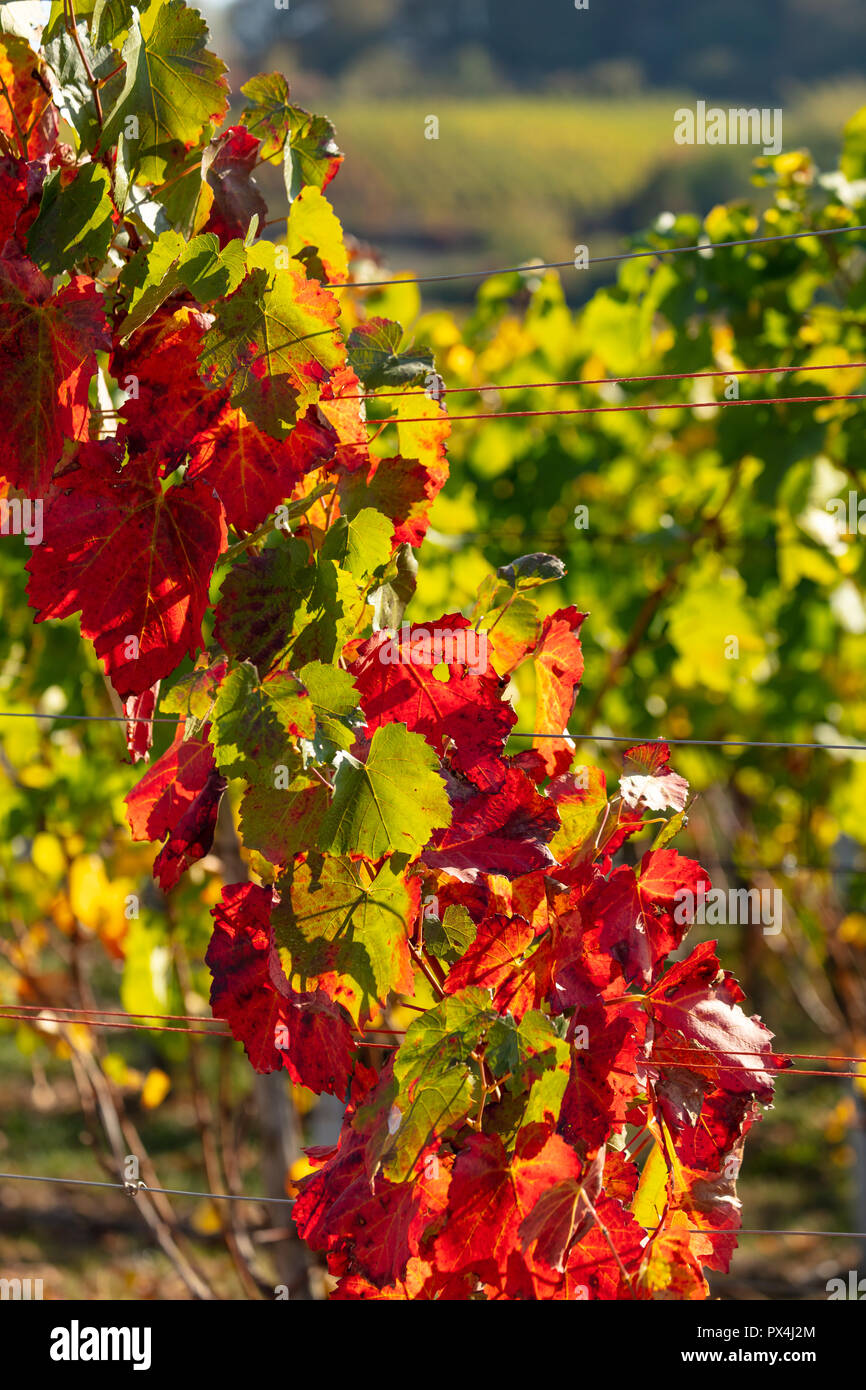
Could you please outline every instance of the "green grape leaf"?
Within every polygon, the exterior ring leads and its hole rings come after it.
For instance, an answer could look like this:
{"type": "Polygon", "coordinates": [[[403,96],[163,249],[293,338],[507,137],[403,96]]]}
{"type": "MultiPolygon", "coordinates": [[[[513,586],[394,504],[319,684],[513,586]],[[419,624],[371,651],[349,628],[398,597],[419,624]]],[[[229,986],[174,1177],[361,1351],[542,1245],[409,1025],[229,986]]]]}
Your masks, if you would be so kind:
{"type": "Polygon", "coordinates": [[[414,911],[409,889],[402,876],[386,863],[376,875],[368,866],[345,859],[310,853],[304,863],[296,864],[278,884],[280,900],[272,915],[275,938],[288,979],[297,974],[305,984],[336,973],[346,977],[340,998],[356,1020],[387,1000],[390,991],[407,992],[413,989],[413,971],[407,943],[407,924],[414,911]]]}
{"type": "Polygon", "coordinates": [[[518,559],[497,569],[497,575],[515,589],[523,589],[532,588],[544,583],[562,580],[567,573],[565,565],[558,557],[545,553],[534,553],[519,557],[518,559]]]}
{"type": "MultiPolygon", "coordinates": [[[[133,11],[132,0],[93,0],[90,23],[93,42],[98,46],[108,44],[131,27],[133,19],[133,11]]],[[[76,3],[76,14],[80,14],[80,4],[76,3]]]]}
{"type": "Polygon", "coordinates": [[[326,536],[321,552],[324,557],[343,567],[358,580],[373,574],[391,560],[394,527],[391,521],[373,508],[364,508],[350,520],[344,517],[339,518],[331,527],[326,536]]]}
{"type": "Polygon", "coordinates": [[[250,786],[242,799],[240,811],[240,827],[243,843],[248,849],[259,850],[272,865],[285,866],[314,843],[329,805],[329,794],[324,783],[301,772],[287,779],[280,776],[281,769],[276,768],[270,783],[257,782],[250,786]]]}
{"type": "Polygon", "coordinates": [[[100,164],[86,163],[77,170],[70,181],[69,172],[61,169],[53,171],[45,181],[39,212],[28,233],[28,251],[35,262],[49,275],[58,275],[88,257],[100,262],[105,259],[114,229],[109,174],[100,164]]]}
{"type": "Polygon", "coordinates": [[[467,909],[461,904],[450,904],[446,908],[442,919],[434,918],[424,918],[424,945],[429,954],[448,963],[453,963],[462,956],[475,939],[478,930],[467,909]]]}
{"type": "MultiPolygon", "coordinates": [[[[666,847],[675,839],[688,824],[689,816],[689,808],[685,808],[673,816],[662,826],[651,847],[653,852],[657,851],[666,847]]],[[[554,842],[551,842],[553,848],[554,842]]]]}
{"type": "Polygon", "coordinates": [[[529,1011],[518,1024],[509,1016],[497,1020],[489,1035],[485,1057],[495,1076],[508,1078],[504,1084],[513,1093],[520,1096],[529,1093],[521,1124],[544,1120],[544,1106],[548,1104],[554,1117],[559,1113],[559,1102],[567,1084],[571,1050],[550,1018],[538,1011],[529,1011]],[[559,1100],[551,1107],[549,1103],[558,1094],[559,1100]]]}
{"type": "Polygon", "coordinates": [[[44,32],[42,44],[44,56],[56,77],[58,89],[56,99],[59,111],[76,132],[84,150],[92,153],[101,135],[101,130],[88,69],[97,82],[106,77],[117,67],[117,55],[104,38],[95,40],[95,50],[80,26],[78,33],[79,47],[63,23],[63,8],[59,6],[59,22],[49,23],[44,32]]]}
{"type": "Polygon", "coordinates": [[[259,74],[241,86],[241,92],[248,100],[240,115],[240,123],[254,136],[262,142],[260,152],[263,159],[271,159],[282,151],[291,130],[293,107],[289,99],[290,91],[289,84],[283,75],[277,72],[269,74],[259,74]]]}
{"type": "Polygon", "coordinates": [[[254,136],[262,141],[261,156],[269,161],[282,153],[285,185],[289,201],[293,201],[306,185],[324,190],[338,171],[343,157],[336,143],[334,127],[325,117],[314,115],[290,102],[290,90],[286,79],[278,73],[256,75],[240,88],[247,101],[239,120],[254,136]]]}
{"type": "MultiPolygon", "coordinates": [[[[344,351],[336,331],[339,314],[338,301],[315,282],[307,279],[297,262],[291,262],[288,269],[271,273],[264,265],[255,267],[236,291],[216,305],[214,325],[203,338],[200,371],[209,386],[230,386],[232,405],[239,406],[258,427],[277,438],[283,438],[306,410],[316,403],[321,389],[321,371],[327,376],[344,363],[344,351]]],[[[256,255],[265,256],[269,253],[255,247],[256,255]]]]}
{"type": "Polygon", "coordinates": [[[312,739],[315,733],[316,723],[315,711],[308,692],[300,679],[287,670],[278,670],[267,676],[261,686],[261,696],[274,713],[281,727],[297,738],[312,739]]]}
{"type": "Polygon", "coordinates": [[[436,755],[421,735],[409,732],[404,724],[387,724],[374,732],[365,764],[347,754],[340,763],[336,779],[334,799],[322,827],[317,847],[334,854],[362,855],[373,861],[393,852],[415,856],[424,848],[434,829],[451,824],[451,809],[436,755]]]}
{"type": "Polygon", "coordinates": [[[305,186],[314,186],[323,191],[339,170],[343,157],[336,142],[334,127],[326,117],[311,114],[295,106],[291,111],[291,123],[290,138],[284,149],[283,175],[289,202],[293,201],[305,186]]]}
{"type": "MultiPolygon", "coordinates": [[[[79,30],[79,37],[84,45],[88,43],[87,34],[83,32],[82,21],[86,21],[89,27],[89,39],[95,49],[109,44],[130,27],[133,17],[132,0],[75,0],[74,11],[79,30]]],[[[49,18],[42,35],[43,46],[47,48],[48,44],[55,41],[60,32],[65,32],[65,8],[63,0],[52,0],[49,18]]],[[[112,67],[116,67],[116,55],[113,55],[112,67]]],[[[146,4],[142,4],[140,9],[146,9],[146,4]]]]}
{"type": "Polygon", "coordinates": [[[292,634],[292,664],[297,667],[312,661],[333,662],[351,636],[365,627],[365,610],[372,614],[372,609],[366,602],[364,586],[346,570],[320,555],[313,574],[313,583],[308,596],[299,603],[295,616],[292,634]]]}
{"type": "Polygon", "coordinates": [[[445,999],[412,1022],[394,1059],[395,1097],[387,1128],[374,1136],[369,1159],[374,1172],[381,1166],[385,1176],[393,1182],[407,1181],[421,1152],[431,1140],[465,1119],[477,1106],[482,1081],[480,1061],[475,1056],[488,1029],[495,1024],[498,1016],[492,1011],[486,992],[473,988],[445,999]]]}
{"type": "Polygon", "coordinates": [[[137,255],[124,273],[122,283],[133,288],[129,312],[120,327],[119,340],[122,344],[153,315],[171,294],[185,288],[203,305],[234,292],[246,274],[246,257],[243,242],[234,239],[222,251],[216,235],[205,233],[188,242],[176,231],[170,230],[162,233],[148,250],[137,255]]]}
{"type": "MultiPolygon", "coordinates": [[[[164,183],[153,189],[153,197],[163,208],[168,222],[188,239],[203,232],[214,206],[214,192],[207,180],[202,178],[202,151],[200,146],[195,146],[179,156],[172,167],[171,177],[164,183]]],[[[126,167],[135,159],[134,149],[121,139],[118,145],[118,165],[122,157],[126,167]]],[[[135,169],[128,168],[127,179],[135,169]]]]}
{"type": "Polygon", "coordinates": [[[270,776],[277,765],[285,765],[290,752],[290,737],[312,737],[314,730],[313,706],[299,680],[287,672],[278,672],[264,682],[259,681],[258,673],[252,663],[244,662],[229,674],[222,683],[213,710],[211,735],[216,763],[223,775],[228,777],[261,775],[265,768],[270,776]]]}
{"type": "Polygon", "coordinates": [[[105,119],[102,144],[108,147],[123,133],[130,149],[130,163],[142,181],[161,183],[190,147],[198,146],[213,123],[220,124],[228,107],[228,86],[224,76],[226,65],[207,49],[208,27],[200,14],[179,0],[164,0],[149,7],[130,30],[121,54],[126,64],[123,85],[105,119]]]}
{"type": "Polygon", "coordinates": [[[260,672],[269,670],[277,658],[290,644],[293,622],[298,606],[310,592],[316,580],[316,569],[310,563],[307,545],[301,540],[289,539],[233,566],[223,582],[216,616],[215,637],[224,650],[240,661],[249,660],[260,672]]]}
{"type": "Polygon", "coordinates": [[[162,713],[176,713],[186,718],[205,719],[209,714],[226,671],[226,663],[224,659],[207,666],[199,666],[187,675],[176,681],[172,688],[161,698],[160,706],[162,713]]]}
{"type": "Polygon", "coordinates": [[[350,365],[365,386],[372,390],[385,386],[407,386],[424,381],[433,370],[434,360],[432,350],[425,348],[417,348],[401,352],[400,347],[404,334],[400,323],[382,318],[373,318],[351,331],[348,340],[348,356],[350,365]]]}
{"type": "Polygon", "coordinates": [[[349,265],[342,226],[325,195],[317,187],[306,187],[291,204],[287,229],[287,242],[290,255],[304,265],[310,277],[325,282],[343,282],[348,275],[349,265]]]}
{"type": "Polygon", "coordinates": [[[303,666],[299,671],[299,678],[309,693],[317,721],[318,729],[324,739],[339,748],[348,749],[356,739],[356,726],[361,718],[358,711],[359,695],[351,674],[339,668],[316,660],[303,666]]]}

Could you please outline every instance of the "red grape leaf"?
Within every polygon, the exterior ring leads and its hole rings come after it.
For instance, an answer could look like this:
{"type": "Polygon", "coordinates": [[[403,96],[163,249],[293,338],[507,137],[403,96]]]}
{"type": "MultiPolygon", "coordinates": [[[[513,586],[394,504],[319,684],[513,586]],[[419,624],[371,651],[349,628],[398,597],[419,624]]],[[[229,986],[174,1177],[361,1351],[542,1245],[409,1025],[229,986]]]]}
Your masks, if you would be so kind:
{"type": "Polygon", "coordinates": [[[392,458],[373,458],[367,473],[356,472],[340,481],[340,500],[344,513],[351,518],[364,507],[374,507],[395,523],[395,542],[420,546],[428,529],[430,507],[447,479],[449,470],[445,445],[450,432],[448,418],[436,401],[415,391],[389,401],[395,419],[414,422],[397,424],[398,454],[392,458]]]}
{"type": "Polygon", "coordinates": [[[348,1257],[346,1268],[381,1287],[404,1278],[409,1261],[420,1254],[420,1239],[427,1226],[445,1208],[450,1172],[432,1150],[420,1157],[412,1181],[396,1184],[377,1178],[374,1186],[367,1172],[363,1143],[353,1142],[344,1151],[342,1147],[328,1165],[300,1182],[301,1193],[292,1214],[301,1236],[314,1249],[348,1257]]]}
{"type": "Polygon", "coordinates": [[[597,881],[592,896],[581,908],[584,930],[600,929],[597,945],[620,965],[627,981],[638,981],[649,987],[660,961],[679,945],[687,929],[688,922],[678,923],[674,917],[675,899],[678,891],[694,892],[699,881],[710,882],[700,864],[681,856],[672,849],[648,852],[643,858],[639,879],[630,866],[621,865],[612,871],[608,878],[597,881]]]}
{"type": "Polygon", "coordinates": [[[227,405],[215,421],[198,432],[194,440],[192,461],[186,475],[191,479],[200,477],[212,484],[224,505],[228,523],[240,531],[252,532],[282,501],[290,496],[295,486],[305,475],[333,458],[336,444],[334,431],[316,421],[314,410],[301,419],[285,440],[275,440],[247,420],[243,412],[227,405]]]}
{"type": "Polygon", "coordinates": [[[168,893],[175,887],[188,867],[206,855],[212,846],[221,799],[227,784],[226,779],[212,768],[203,787],[172,830],[166,843],[155,858],[152,875],[164,892],[168,893]]]}
{"type": "Polygon", "coordinates": [[[631,1214],[614,1198],[604,1194],[595,1206],[597,1220],[570,1252],[563,1275],[559,1275],[548,1266],[537,1261],[531,1263],[532,1287],[536,1300],[618,1301],[636,1299],[637,1276],[644,1251],[646,1233],[631,1214]]]}
{"type": "Polygon", "coordinates": [[[590,1228],[595,1221],[594,1208],[601,1195],[605,1163],[605,1149],[601,1148],[587,1163],[580,1179],[566,1178],[542,1194],[527,1217],[522,1221],[519,1232],[522,1247],[525,1252],[535,1243],[535,1257],[560,1273],[564,1272],[566,1258],[571,1248],[590,1228]]]}
{"type": "Polygon", "coordinates": [[[543,973],[539,979],[539,961],[532,957],[537,938],[533,927],[521,916],[506,917],[498,914],[486,919],[480,924],[474,941],[450,971],[444,987],[449,995],[470,986],[493,991],[493,1005],[499,1013],[509,1012],[519,1021],[530,1010],[538,1007],[545,993],[543,973]]]}
{"type": "MultiPolygon", "coordinates": [[[[734,1093],[720,1089],[713,1089],[703,1097],[697,1117],[678,1129],[668,1126],[677,1139],[677,1153],[686,1166],[708,1172],[720,1172],[728,1156],[733,1153],[761,1113],[757,1104],[749,1093],[734,1093]]],[[[655,1088],[660,1089],[661,1082],[655,1088]]]]}
{"type": "Polygon", "coordinates": [[[421,859],[428,867],[445,869],[471,878],[480,873],[498,874],[510,880],[554,863],[548,844],[560,824],[554,804],[537,790],[529,778],[517,769],[509,768],[501,788],[488,793],[446,776],[452,807],[452,825],[442,832],[435,832],[421,859]]]}
{"type": "Polygon", "coordinates": [[[606,1195],[617,1199],[625,1205],[629,1205],[634,1198],[640,1178],[640,1174],[636,1163],[627,1159],[623,1153],[609,1148],[606,1152],[604,1172],[604,1190],[606,1195]]]}
{"type": "Polygon", "coordinates": [[[172,745],[147,771],[138,783],[126,796],[127,817],[134,840],[161,840],[173,830],[204,787],[214,767],[213,749],[208,739],[209,726],[205,726],[196,737],[184,740],[185,722],[180,720],[172,745]]]}
{"type": "Polygon", "coordinates": [[[689,1233],[683,1228],[672,1226],[658,1231],[653,1235],[641,1268],[640,1287],[645,1297],[655,1300],[668,1300],[685,1301],[706,1299],[709,1293],[708,1286],[702,1274],[700,1261],[692,1250],[689,1233]]]}
{"type": "Polygon", "coordinates": [[[15,487],[32,496],[45,495],[66,441],[87,439],[90,414],[88,390],[96,369],[96,350],[109,348],[102,297],[92,280],[78,275],[51,296],[47,281],[39,288],[40,277],[33,276],[33,294],[27,293],[11,275],[9,262],[0,262],[0,375],[4,384],[4,426],[0,452],[0,473],[15,487]]]}
{"type": "MultiPolygon", "coordinates": [[[[540,640],[533,657],[536,674],[536,705],[535,728],[538,733],[553,734],[565,731],[572,714],[576,694],[584,669],[582,650],[578,634],[586,615],[572,606],[557,611],[544,619],[540,640]]],[[[541,738],[535,737],[532,744],[544,760],[549,776],[556,776],[568,770],[573,754],[573,745],[570,739],[541,738]]]]}
{"type": "Polygon", "coordinates": [[[623,993],[625,988],[621,967],[611,954],[599,946],[604,923],[597,921],[594,912],[595,899],[608,883],[595,865],[583,863],[574,870],[572,887],[555,901],[556,930],[551,943],[557,1006],[563,1008],[578,1005],[596,1007],[600,994],[623,993]]]}
{"type": "Polygon", "coordinates": [[[139,695],[128,697],[124,703],[124,713],[126,717],[126,735],[127,747],[134,763],[146,759],[153,742],[153,725],[152,718],[155,712],[161,682],[157,682],[139,695]]]}
{"type": "Polygon", "coordinates": [[[624,770],[620,783],[623,800],[627,806],[634,808],[645,807],[650,810],[662,811],[669,808],[679,812],[685,808],[688,794],[688,782],[669,768],[669,747],[664,743],[639,745],[628,750],[624,757],[624,770]]]}
{"type": "Polygon", "coordinates": [[[409,1260],[402,1278],[380,1288],[360,1275],[346,1275],[340,1279],[335,1291],[330,1297],[332,1301],[369,1300],[408,1301],[413,1300],[434,1301],[465,1301],[473,1296],[476,1282],[471,1275],[447,1276],[439,1274],[429,1262],[413,1255],[409,1260]]]}
{"type": "Polygon", "coordinates": [[[773,1075],[765,1068],[789,1065],[788,1061],[775,1055],[771,1047],[772,1034],[757,1017],[749,1018],[738,1005],[745,995],[731,975],[721,970],[714,952],[716,942],[702,942],[685,960],[673,965],[647,995],[647,1004],[657,1025],[666,1032],[679,1034],[684,1041],[676,1056],[679,1066],[690,1066],[695,1049],[699,1049],[694,1061],[700,1066],[700,1048],[713,1054],[708,1060],[718,1064],[718,1084],[727,1091],[752,1093],[766,1103],[773,1097],[773,1075]]]}
{"type": "MultiPolygon", "coordinates": [[[[714,1079],[709,1073],[718,1071],[708,1053],[706,1071],[698,1074],[675,1062],[667,1063],[664,1058],[669,1046],[673,1056],[682,1055],[686,1044],[682,1039],[678,1050],[675,1039],[664,1038],[660,1041],[654,1040],[652,1061],[660,1066],[660,1075],[654,1086],[654,1096],[665,1123],[673,1136],[678,1139],[686,1128],[696,1125],[701,1115],[705,1095],[713,1089],[714,1079]]],[[[741,1095],[733,1097],[724,1092],[717,1092],[744,1107],[752,1105],[751,1098],[741,1095]]]]}
{"type": "Polygon", "coordinates": [[[562,824],[551,842],[551,850],[560,864],[565,863],[579,855],[580,860],[595,858],[595,837],[601,826],[607,801],[606,780],[602,770],[594,767],[584,767],[573,773],[557,777],[547,787],[548,794],[556,804],[562,824]]]}
{"type": "Polygon", "coordinates": [[[675,1152],[671,1154],[671,1168],[667,1182],[667,1220],[672,1226],[681,1228],[687,1233],[690,1251],[707,1268],[727,1272],[737,1243],[736,1232],[741,1224],[741,1203],[736,1195],[736,1180],[742,1157],[742,1140],[728,1156],[733,1164],[727,1171],[710,1172],[686,1166],[675,1152]]]}
{"type": "Polygon", "coordinates": [[[371,731],[394,721],[404,722],[410,731],[420,733],[442,757],[450,740],[453,745],[451,764],[482,788],[490,790],[502,786],[507,771],[501,755],[517,717],[511,705],[501,697],[505,682],[486,664],[484,649],[477,646],[478,637],[462,614],[448,614],[433,623],[405,625],[397,635],[382,630],[361,645],[351,670],[360,692],[360,702],[371,731]],[[447,678],[440,678],[447,664],[447,678]],[[459,654],[463,660],[449,659],[459,654]]]}
{"type": "MultiPolygon", "coordinates": [[[[342,510],[350,519],[365,507],[373,507],[394,523],[395,544],[406,543],[416,548],[421,545],[429,525],[429,509],[447,478],[424,462],[397,455],[374,461],[366,474],[356,471],[341,480],[339,493],[342,510]]],[[[348,456],[355,461],[358,446],[352,446],[348,456]]],[[[337,457],[342,461],[346,456],[345,452],[337,457]]]]}
{"type": "Polygon", "coordinates": [[[199,376],[197,357],[210,318],[198,310],[185,306],[173,311],[164,305],[138,330],[124,347],[115,349],[111,361],[111,370],[117,381],[128,393],[120,412],[126,427],[126,437],[133,453],[153,451],[159,456],[163,472],[168,473],[194,451],[198,435],[213,425],[224,409],[228,393],[207,388],[199,376]]]}
{"type": "Polygon", "coordinates": [[[652,971],[666,957],[680,945],[688,929],[689,921],[678,921],[676,914],[678,895],[688,893],[695,896],[701,883],[708,891],[711,887],[709,876],[698,862],[681,855],[674,849],[665,848],[647,852],[641,860],[637,888],[643,925],[649,945],[652,971]]]}
{"type": "Polygon", "coordinates": [[[643,920],[635,873],[631,867],[622,865],[612,871],[609,877],[598,884],[595,892],[583,911],[583,919],[587,928],[600,927],[599,947],[620,965],[627,980],[639,980],[648,985],[652,974],[652,951],[643,920]]]}
{"type": "Polygon", "coordinates": [[[221,505],[203,480],[161,489],[156,460],[139,460],[118,471],[111,445],[88,445],[80,451],[78,469],[64,477],[65,488],[53,496],[45,512],[43,542],[28,563],[30,604],[37,610],[36,622],[67,617],[80,610],[82,634],[92,641],[119,696],[138,695],[175,669],[185,655],[194,656],[202,641],[201,622],[209,601],[209,584],[215,561],[226,544],[226,527],[221,505]]]}
{"type": "Polygon", "coordinates": [[[639,1040],[632,1020],[627,1017],[608,1018],[606,1009],[592,1011],[579,1011],[576,1017],[577,1025],[586,1029],[586,1034],[577,1034],[578,1045],[573,1048],[570,1075],[563,1099],[558,1126],[559,1130],[579,1152],[590,1153],[605,1143],[615,1128],[621,1128],[631,1104],[641,1088],[635,1076],[639,1040]]]}
{"type": "Polygon", "coordinates": [[[211,911],[216,926],[205,959],[212,973],[211,1003],[214,1015],[227,1021],[234,1037],[241,1041],[255,1070],[268,1073],[284,1066],[295,1083],[316,1091],[345,1096],[353,1063],[354,1045],[346,1014],[321,991],[297,993],[288,986],[274,946],[270,920],[273,891],[250,884],[225,885],[221,902],[211,911]]]}
{"type": "Polygon", "coordinates": [[[23,38],[11,33],[3,33],[0,37],[0,128],[21,154],[35,160],[51,151],[56,143],[58,124],[57,110],[51,101],[51,91],[42,61],[23,38]],[[21,147],[21,136],[27,149],[21,147]]]}
{"type": "Polygon", "coordinates": [[[454,1273],[469,1270],[496,1288],[504,1286],[514,1255],[520,1259],[520,1226],[543,1194],[563,1180],[578,1178],[582,1166],[571,1148],[559,1136],[550,1134],[547,1124],[528,1125],[519,1134],[515,1153],[510,1157],[497,1135],[473,1134],[458,1154],[453,1171],[444,1223],[435,1241],[435,1263],[440,1271],[454,1273]]]}
{"type": "Polygon", "coordinates": [[[18,220],[28,201],[28,164],[22,159],[17,159],[11,156],[3,156],[0,160],[0,254],[8,239],[15,234],[18,220]]]}
{"type": "MultiPolygon", "coordinates": [[[[335,431],[338,441],[335,458],[335,466],[345,473],[354,473],[370,464],[369,437],[365,419],[363,395],[364,387],[352,369],[347,366],[335,371],[323,388],[318,404],[318,409],[322,417],[335,431]]],[[[361,507],[371,504],[362,502],[361,507]]]]}
{"type": "Polygon", "coordinates": [[[223,249],[232,239],[245,239],[254,214],[257,218],[260,232],[267,218],[267,205],[252,176],[256,166],[261,143],[242,125],[229,127],[211,140],[205,150],[202,163],[202,174],[213,191],[213,205],[207,222],[202,230],[216,234],[223,249]]]}

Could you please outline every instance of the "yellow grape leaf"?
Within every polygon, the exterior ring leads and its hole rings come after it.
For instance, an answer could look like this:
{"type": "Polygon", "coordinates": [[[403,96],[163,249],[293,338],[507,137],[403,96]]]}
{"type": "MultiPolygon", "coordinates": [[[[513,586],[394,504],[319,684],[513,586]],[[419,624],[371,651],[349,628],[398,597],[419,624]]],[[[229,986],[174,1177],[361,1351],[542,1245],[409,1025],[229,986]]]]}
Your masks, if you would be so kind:
{"type": "Polygon", "coordinates": [[[657,1141],[646,1160],[632,1205],[632,1212],[635,1218],[644,1229],[651,1229],[659,1224],[666,1200],[666,1188],[668,1172],[664,1156],[660,1146],[657,1141]]]}
{"type": "Polygon", "coordinates": [[[304,188],[292,203],[288,220],[288,248],[291,256],[305,260],[304,252],[310,250],[316,253],[330,280],[344,280],[348,274],[348,256],[344,244],[342,226],[326,196],[314,184],[304,188]]]}

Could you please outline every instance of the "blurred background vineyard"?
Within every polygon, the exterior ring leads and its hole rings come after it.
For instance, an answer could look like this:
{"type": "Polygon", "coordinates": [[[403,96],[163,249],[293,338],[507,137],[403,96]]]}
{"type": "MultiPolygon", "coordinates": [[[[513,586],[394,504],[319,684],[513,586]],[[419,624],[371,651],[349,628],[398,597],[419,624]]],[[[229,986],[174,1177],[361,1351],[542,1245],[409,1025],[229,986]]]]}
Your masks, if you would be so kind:
{"type": "MultiPolygon", "coordinates": [[[[678,146],[672,140],[672,111],[697,94],[714,103],[783,107],[787,148],[807,144],[820,163],[834,159],[841,125],[866,99],[866,30],[857,0],[766,0],[758,7],[741,0],[721,6],[693,5],[687,0],[619,0],[577,12],[571,0],[541,0],[530,8],[516,0],[293,0],[287,12],[261,0],[204,6],[237,74],[277,68],[291,76],[294,99],[334,120],[348,158],[332,193],[337,212],[354,233],[423,275],[464,269],[467,264],[513,264],[533,255],[545,261],[569,260],[575,243],[591,239],[596,256],[616,251],[620,236],[643,227],[660,209],[703,210],[741,193],[750,175],[750,151],[742,147],[678,146]],[[439,141],[422,139],[426,115],[439,117],[439,141]]],[[[431,296],[465,305],[474,291],[465,281],[431,288],[431,296]]],[[[581,300],[597,279],[594,274],[566,284],[570,299],[581,300]]]]}
{"type": "MultiPolygon", "coordinates": [[[[419,620],[470,607],[486,578],[518,554],[547,549],[566,560],[568,579],[543,592],[549,607],[572,601],[585,610],[586,675],[571,727],[586,734],[853,745],[858,751],[682,747],[672,761],[698,794],[678,848],[699,857],[716,885],[783,890],[784,931],[768,937],[757,927],[695,928],[688,941],[719,935],[721,957],[787,1050],[866,1055],[866,577],[861,536],[836,529],[826,503],[864,488],[864,402],[701,408],[722,393],[709,381],[499,390],[478,387],[782,365],[799,368],[788,376],[740,378],[744,397],[866,392],[864,369],[822,371],[824,364],[866,361],[866,261],[858,234],[627,263],[619,272],[521,272],[433,287],[400,286],[364,295],[365,312],[399,319],[413,340],[434,347],[454,415],[656,402],[696,405],[694,409],[454,423],[450,482],[436,504],[410,616],[419,620]],[[739,659],[724,656],[730,635],[739,641],[739,659]]],[[[680,0],[575,10],[567,1],[415,4],[407,0],[294,0],[288,13],[248,3],[203,5],[236,91],[254,71],[286,70],[296,100],[333,118],[347,161],[328,192],[347,232],[375,248],[396,275],[570,258],[578,241],[595,255],[866,223],[866,34],[857,0],[789,0],[703,9],[680,0]],[[784,108],[786,154],[753,168],[754,150],[676,147],[672,111],[695,98],[784,108]],[[439,116],[440,140],[424,141],[427,115],[439,116]]],[[[118,725],[52,723],[62,712],[112,713],[99,667],[73,622],[34,627],[25,599],[24,543],[5,537],[0,548],[0,700],[5,711],[41,710],[46,719],[4,721],[0,746],[0,999],[207,1016],[208,976],[202,964],[225,848],[193,868],[168,902],[148,886],[151,849],[130,844],[121,801],[134,780],[118,725]],[[123,916],[129,893],[142,898],[139,918],[123,916]]],[[[270,1162],[305,1172],[301,1148],[333,1134],[334,1106],[297,1090],[279,1154],[268,1122],[275,1093],[254,1080],[237,1045],[207,1038],[14,1024],[0,1028],[0,1170],[102,1179],[97,1151],[107,1115],[121,1146],[140,1136],[164,1187],[262,1192],[270,1162]]],[[[866,1230],[866,1080],[782,1077],[777,1102],[750,1138],[740,1188],[748,1228],[866,1230]]],[[[144,1233],[130,1197],[21,1185],[0,1201],[0,1268],[45,1279],[52,1296],[162,1298],[188,1294],[171,1261],[144,1233]]],[[[251,1245],[255,1266],[304,1281],[279,1208],[220,1213],[204,1199],[176,1202],[173,1232],[217,1295],[246,1294],[224,1239],[251,1245]]],[[[746,1236],[730,1275],[713,1277],[716,1296],[823,1299],[828,1278],[866,1265],[856,1240],[746,1236]]],[[[618,775],[614,745],[578,740],[580,756],[618,775]]],[[[519,688],[520,728],[533,728],[533,689],[519,688]]],[[[275,217],[280,183],[263,179],[275,217]]]]}

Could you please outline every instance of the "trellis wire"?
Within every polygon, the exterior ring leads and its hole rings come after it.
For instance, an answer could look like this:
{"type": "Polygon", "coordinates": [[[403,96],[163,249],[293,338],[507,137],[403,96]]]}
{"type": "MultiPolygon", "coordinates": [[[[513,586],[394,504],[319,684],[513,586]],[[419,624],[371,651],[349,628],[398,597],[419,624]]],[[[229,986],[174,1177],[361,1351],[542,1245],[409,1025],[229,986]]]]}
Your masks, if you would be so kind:
{"type": "MultiPolygon", "coordinates": [[[[835,235],[866,231],[866,225],[855,225],[752,238],[701,243],[679,247],[658,248],[603,256],[587,257],[587,265],[605,264],[659,256],[669,256],[692,252],[711,252],[720,249],[835,235]]],[[[434,283],[515,273],[530,274],[549,269],[578,269],[572,260],[550,263],[525,264],[517,266],[375,281],[336,281],[326,284],[328,289],[367,288],[378,289],[396,285],[434,283]]]]}

